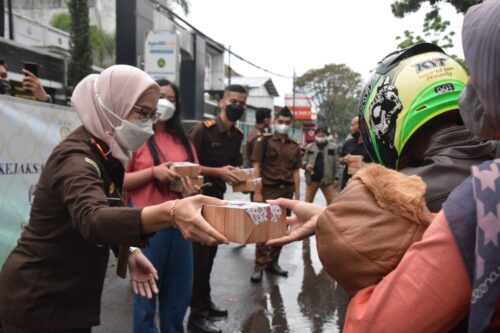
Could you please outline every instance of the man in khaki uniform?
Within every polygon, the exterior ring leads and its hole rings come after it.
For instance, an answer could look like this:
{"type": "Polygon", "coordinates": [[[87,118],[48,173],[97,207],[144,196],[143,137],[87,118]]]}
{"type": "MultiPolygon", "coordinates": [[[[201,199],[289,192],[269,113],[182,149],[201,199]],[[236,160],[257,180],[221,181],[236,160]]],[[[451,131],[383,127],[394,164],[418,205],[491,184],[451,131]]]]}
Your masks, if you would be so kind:
{"type": "Polygon", "coordinates": [[[246,168],[253,168],[253,163],[251,159],[252,154],[257,138],[266,133],[266,129],[270,127],[272,119],[271,112],[270,108],[258,108],[255,115],[256,121],[255,127],[250,131],[249,131],[246,144],[245,151],[245,160],[244,164],[246,168]]]}
{"type": "MultiPolygon", "coordinates": [[[[261,191],[254,192],[254,201],[259,202],[263,202],[270,199],[285,198],[292,199],[295,193],[295,199],[300,199],[300,177],[299,170],[301,166],[301,151],[298,143],[287,135],[293,120],[291,112],[286,107],[277,113],[274,122],[275,132],[272,134],[265,134],[257,139],[252,155],[253,166],[255,170],[257,177],[261,177],[263,186],[261,191]]],[[[281,246],[266,246],[263,242],[256,244],[256,253],[255,268],[250,280],[257,283],[261,282],[264,268],[270,273],[282,276],[287,276],[288,272],[284,270],[278,265],[279,255],[281,250],[281,246]]]]}
{"type": "MultiPolygon", "coordinates": [[[[217,118],[203,121],[197,124],[191,129],[190,138],[197,153],[202,172],[206,182],[212,183],[211,187],[203,189],[203,194],[212,197],[223,199],[226,188],[226,182],[230,183],[241,181],[234,171],[243,163],[241,148],[243,137],[242,131],[236,127],[236,123],[242,116],[246,107],[247,92],[244,87],[237,85],[230,85],[224,90],[224,95],[219,104],[221,112],[217,118]]],[[[228,317],[228,311],[220,308],[212,302],[211,295],[210,277],[217,251],[217,246],[211,246],[193,242],[193,284],[192,297],[190,305],[191,312],[188,322],[188,329],[196,332],[217,333],[221,330],[212,323],[211,319],[217,317],[228,317]]]]}

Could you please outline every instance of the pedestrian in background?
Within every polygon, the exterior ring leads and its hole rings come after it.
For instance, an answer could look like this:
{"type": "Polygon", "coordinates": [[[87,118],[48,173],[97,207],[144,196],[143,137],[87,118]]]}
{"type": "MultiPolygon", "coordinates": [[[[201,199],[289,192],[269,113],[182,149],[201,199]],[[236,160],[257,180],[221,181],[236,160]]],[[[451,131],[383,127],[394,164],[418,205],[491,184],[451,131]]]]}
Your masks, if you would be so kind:
{"type": "MultiPolygon", "coordinates": [[[[30,91],[37,100],[43,102],[52,102],[51,96],[47,94],[40,81],[36,75],[26,69],[22,69],[24,76],[22,86],[26,91],[30,91]]],[[[7,64],[4,60],[0,59],[0,94],[14,95],[14,91],[9,81],[7,64]]]]}
{"type": "Polygon", "coordinates": [[[319,126],[315,131],[315,141],[308,144],[306,147],[303,158],[303,165],[305,169],[306,187],[305,202],[313,202],[318,189],[321,189],[325,197],[327,205],[331,203],[335,195],[335,190],[338,184],[340,171],[340,167],[338,163],[338,146],[328,139],[329,132],[327,126],[319,126]]]}
{"type": "MultiPolygon", "coordinates": [[[[160,96],[158,107],[159,118],[153,126],[154,134],[147,142],[139,147],[132,155],[124,180],[124,188],[128,193],[130,205],[134,207],[142,207],[159,204],[166,201],[179,199],[183,198],[183,193],[174,192],[169,190],[169,183],[179,179],[178,175],[167,167],[169,163],[187,161],[198,164],[198,159],[195,151],[182,127],[181,120],[182,115],[179,102],[179,91],[176,85],[167,80],[163,79],[155,81],[160,87],[160,96]]],[[[134,333],[179,332],[184,332],[183,322],[191,296],[193,267],[191,242],[185,239],[178,229],[170,227],[159,230],[149,241],[143,252],[158,271],[158,281],[159,293],[150,299],[134,295],[134,333]],[[155,318],[157,304],[160,330],[156,327],[155,318]]],[[[186,177],[185,182],[184,197],[196,193],[195,188],[189,188],[190,179],[186,177]]]]}
{"type": "Polygon", "coordinates": [[[341,189],[344,189],[352,175],[348,173],[348,164],[354,161],[353,160],[352,156],[363,156],[363,163],[368,163],[372,160],[366,149],[363,143],[363,138],[359,130],[359,116],[355,116],[351,121],[350,126],[350,131],[351,137],[346,141],[342,147],[340,154],[339,163],[345,165],[342,176],[341,189]]]}
{"type": "MultiPolygon", "coordinates": [[[[295,194],[295,199],[300,199],[300,175],[299,171],[302,164],[301,157],[301,152],[299,144],[287,134],[293,123],[293,117],[289,109],[285,107],[276,114],[274,122],[274,126],[275,130],[273,134],[265,134],[257,139],[252,155],[253,166],[255,169],[255,176],[262,178],[262,191],[254,191],[254,201],[259,202],[264,202],[269,199],[286,198],[292,199],[295,194]]],[[[262,282],[263,272],[264,268],[270,273],[285,277],[288,276],[288,272],[280,267],[278,262],[282,246],[267,246],[263,243],[257,243],[256,247],[254,271],[251,276],[251,281],[257,283],[262,282]]]]}
{"type": "Polygon", "coordinates": [[[252,154],[257,138],[264,134],[271,124],[272,120],[271,109],[267,108],[258,108],[255,115],[256,121],[255,127],[248,133],[246,145],[245,150],[245,164],[244,164],[246,168],[253,168],[253,163],[251,159],[252,154]]]}
{"type": "MultiPolygon", "coordinates": [[[[236,122],[240,119],[245,110],[247,95],[245,88],[239,85],[230,85],[225,89],[223,97],[219,104],[221,110],[219,116],[215,119],[206,120],[195,125],[190,132],[190,136],[198,156],[201,167],[201,172],[205,177],[206,181],[212,183],[211,187],[203,189],[203,194],[216,198],[222,199],[226,190],[226,183],[242,181],[234,171],[243,164],[243,158],[241,152],[241,146],[243,138],[243,132],[236,126],[236,122]]],[[[190,305],[191,313],[188,322],[188,328],[200,332],[212,333],[221,331],[209,320],[215,317],[228,317],[228,312],[214,304],[211,297],[210,277],[217,250],[217,245],[213,246],[193,241],[194,275],[192,297],[190,305]]]]}

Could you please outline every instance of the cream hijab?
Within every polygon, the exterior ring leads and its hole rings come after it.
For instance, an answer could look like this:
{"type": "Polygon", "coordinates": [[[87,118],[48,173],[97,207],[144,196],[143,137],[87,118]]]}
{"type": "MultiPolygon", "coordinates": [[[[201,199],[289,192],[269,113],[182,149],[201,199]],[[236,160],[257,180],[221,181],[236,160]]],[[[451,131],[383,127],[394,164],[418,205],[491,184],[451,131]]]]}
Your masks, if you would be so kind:
{"type": "Polygon", "coordinates": [[[136,67],[125,65],[113,65],[99,74],[90,74],[77,84],[73,93],[71,100],[83,125],[91,134],[107,143],[109,145],[112,156],[119,159],[125,168],[130,158],[130,154],[128,150],[120,146],[114,136],[114,129],[105,118],[106,116],[115,127],[120,125],[121,121],[109,114],[104,115],[105,110],[99,106],[96,95],[97,92],[103,104],[120,118],[125,119],[139,99],[145,93],[155,93],[159,98],[160,92],[159,87],[153,79],[146,73],[136,67]]]}

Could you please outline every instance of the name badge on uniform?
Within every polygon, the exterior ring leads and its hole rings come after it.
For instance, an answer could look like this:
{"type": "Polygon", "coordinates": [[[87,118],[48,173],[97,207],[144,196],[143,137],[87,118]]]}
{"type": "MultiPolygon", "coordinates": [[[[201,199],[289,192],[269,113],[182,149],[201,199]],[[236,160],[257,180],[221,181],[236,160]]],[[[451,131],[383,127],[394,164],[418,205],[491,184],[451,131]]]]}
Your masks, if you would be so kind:
{"type": "Polygon", "coordinates": [[[222,143],[218,142],[212,142],[211,144],[212,148],[220,148],[222,147],[222,143]]]}

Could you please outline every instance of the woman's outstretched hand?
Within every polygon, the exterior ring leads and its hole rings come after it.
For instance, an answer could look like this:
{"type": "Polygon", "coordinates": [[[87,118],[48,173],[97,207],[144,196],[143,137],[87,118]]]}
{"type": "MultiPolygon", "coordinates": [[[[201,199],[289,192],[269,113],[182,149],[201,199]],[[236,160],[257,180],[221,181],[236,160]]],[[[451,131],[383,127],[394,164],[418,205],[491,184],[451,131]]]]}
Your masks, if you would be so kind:
{"type": "Polygon", "coordinates": [[[279,205],[283,208],[289,209],[295,214],[292,216],[287,218],[287,223],[291,226],[288,235],[268,241],[266,244],[271,246],[280,245],[284,245],[295,241],[302,240],[313,235],[314,235],[318,216],[327,208],[325,207],[301,201],[281,198],[276,200],[267,200],[269,204],[279,205]]]}
{"type": "Polygon", "coordinates": [[[211,205],[222,206],[226,204],[226,201],[215,198],[202,195],[197,195],[178,200],[175,210],[175,225],[181,232],[186,239],[196,241],[203,244],[212,245],[223,243],[228,243],[227,237],[225,237],[212,227],[203,217],[201,213],[203,205],[211,205]]]}
{"type": "Polygon", "coordinates": [[[132,288],[135,294],[151,299],[153,295],[158,293],[158,289],[155,281],[159,278],[156,270],[152,264],[144,255],[139,248],[132,253],[128,257],[128,265],[130,273],[131,279],[132,288]]]}

